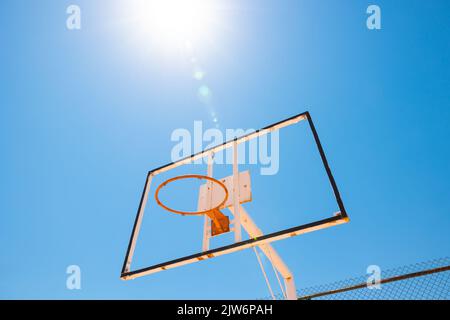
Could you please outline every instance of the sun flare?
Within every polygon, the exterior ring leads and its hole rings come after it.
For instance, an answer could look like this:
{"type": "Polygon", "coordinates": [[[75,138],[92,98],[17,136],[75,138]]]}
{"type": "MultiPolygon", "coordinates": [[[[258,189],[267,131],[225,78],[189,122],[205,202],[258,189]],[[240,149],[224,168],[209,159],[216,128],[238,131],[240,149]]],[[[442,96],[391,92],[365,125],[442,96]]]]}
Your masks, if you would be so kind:
{"type": "Polygon", "coordinates": [[[217,1],[213,0],[139,0],[135,8],[138,18],[140,31],[153,39],[166,45],[166,46],[177,47],[201,43],[209,40],[212,36],[212,32],[217,18],[216,9],[214,5],[217,1]]]}

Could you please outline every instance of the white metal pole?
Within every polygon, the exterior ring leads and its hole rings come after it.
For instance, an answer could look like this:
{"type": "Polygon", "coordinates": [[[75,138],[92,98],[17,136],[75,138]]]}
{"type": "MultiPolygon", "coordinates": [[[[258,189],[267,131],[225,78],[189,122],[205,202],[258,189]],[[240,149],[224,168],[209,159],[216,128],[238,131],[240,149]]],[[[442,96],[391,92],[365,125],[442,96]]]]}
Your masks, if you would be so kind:
{"type": "Polygon", "coordinates": [[[297,300],[298,298],[295,282],[293,277],[285,279],[284,280],[285,284],[285,288],[287,297],[287,300],[297,300]]]}
{"type": "MultiPolygon", "coordinates": [[[[203,239],[202,248],[204,252],[209,250],[210,244],[210,218],[206,215],[204,215],[203,239]]],[[[213,184],[211,181],[207,181],[207,191],[206,193],[207,197],[206,201],[206,205],[208,209],[211,208],[212,196],[213,192],[212,191],[213,184]]],[[[208,163],[207,168],[207,174],[210,178],[214,175],[213,174],[214,152],[213,154],[213,152],[209,154],[207,159],[208,163]]]]}
{"type": "Polygon", "coordinates": [[[238,143],[235,139],[233,146],[233,208],[237,208],[234,211],[234,227],[235,243],[240,242],[242,239],[241,227],[240,210],[240,191],[239,178],[238,155],[238,143]]]}
{"type": "MultiPolygon", "coordinates": [[[[292,273],[273,247],[268,243],[259,245],[259,246],[263,252],[278,271],[281,275],[284,280],[287,298],[287,299],[292,300],[296,300],[297,298],[296,288],[294,278],[292,273]]],[[[239,205],[241,218],[241,223],[243,228],[244,228],[251,238],[256,238],[261,236],[264,234],[262,232],[257,226],[246,211],[245,208],[239,205]]],[[[229,210],[234,214],[234,208],[229,206],[229,210]]]]}

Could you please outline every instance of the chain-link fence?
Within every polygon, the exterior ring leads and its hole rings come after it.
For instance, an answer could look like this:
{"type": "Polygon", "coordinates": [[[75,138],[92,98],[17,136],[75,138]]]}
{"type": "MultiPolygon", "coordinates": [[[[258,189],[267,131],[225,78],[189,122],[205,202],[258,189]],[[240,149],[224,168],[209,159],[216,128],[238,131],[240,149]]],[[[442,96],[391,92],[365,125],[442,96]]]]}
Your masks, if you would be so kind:
{"type": "Polygon", "coordinates": [[[368,276],[362,276],[329,284],[302,289],[298,291],[299,299],[302,300],[446,300],[450,299],[450,258],[443,258],[387,270],[382,270],[380,284],[378,289],[374,286],[368,286],[367,283],[368,276]]]}

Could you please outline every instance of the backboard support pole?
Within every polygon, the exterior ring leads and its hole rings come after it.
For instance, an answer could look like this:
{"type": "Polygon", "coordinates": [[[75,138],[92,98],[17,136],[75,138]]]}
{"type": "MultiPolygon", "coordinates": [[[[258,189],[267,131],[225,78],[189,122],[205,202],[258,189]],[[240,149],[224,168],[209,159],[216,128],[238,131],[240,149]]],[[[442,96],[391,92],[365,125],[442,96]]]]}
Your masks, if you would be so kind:
{"type": "MultiPolygon", "coordinates": [[[[288,300],[296,300],[297,298],[296,288],[293,274],[274,248],[270,243],[258,245],[259,247],[282,277],[284,281],[286,294],[288,300]]],[[[241,216],[241,224],[242,226],[248,234],[250,238],[258,238],[264,235],[262,231],[257,226],[243,206],[239,205],[239,209],[241,216]]],[[[234,207],[229,207],[230,212],[234,215],[235,213],[234,207]]]]}
{"type": "MultiPolygon", "coordinates": [[[[210,225],[211,221],[207,214],[206,216],[205,214],[204,219],[203,236],[202,251],[204,252],[209,250],[210,246],[210,236],[211,238],[210,232],[211,228],[210,225]]],[[[208,160],[207,169],[207,176],[212,177],[213,177],[214,154],[214,152],[213,152],[208,155],[207,162],[208,160]]],[[[212,196],[212,190],[213,184],[211,181],[207,181],[207,184],[208,190],[207,194],[211,196],[207,197],[207,207],[211,207],[212,196]]]]}
{"type": "Polygon", "coordinates": [[[241,228],[240,209],[240,189],[239,178],[238,155],[238,144],[236,138],[233,145],[233,207],[236,208],[234,215],[234,227],[235,243],[241,242],[242,238],[241,228]]]}

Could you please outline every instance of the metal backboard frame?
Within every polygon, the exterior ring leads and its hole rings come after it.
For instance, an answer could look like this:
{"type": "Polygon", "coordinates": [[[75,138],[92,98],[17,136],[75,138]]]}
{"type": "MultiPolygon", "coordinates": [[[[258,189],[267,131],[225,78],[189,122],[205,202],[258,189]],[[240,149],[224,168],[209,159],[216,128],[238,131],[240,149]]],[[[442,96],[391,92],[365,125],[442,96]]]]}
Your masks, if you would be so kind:
{"type": "Polygon", "coordinates": [[[349,222],[349,220],[335,180],[333,176],[320,140],[309,112],[305,112],[300,114],[276,123],[236,139],[228,141],[222,144],[153,170],[148,172],[145,184],[129,242],[120,277],[124,280],[128,280],[188,264],[257,246],[268,244],[272,242],[307,233],[349,222]],[[152,179],[156,175],[186,164],[191,164],[196,160],[232,147],[236,144],[244,143],[248,141],[288,126],[301,122],[302,121],[307,121],[314,138],[319,154],[333,191],[336,202],[340,211],[328,218],[286,229],[254,238],[191,255],[136,270],[131,270],[131,264],[140,230],[146,204],[148,200],[148,196],[152,179]]]}

